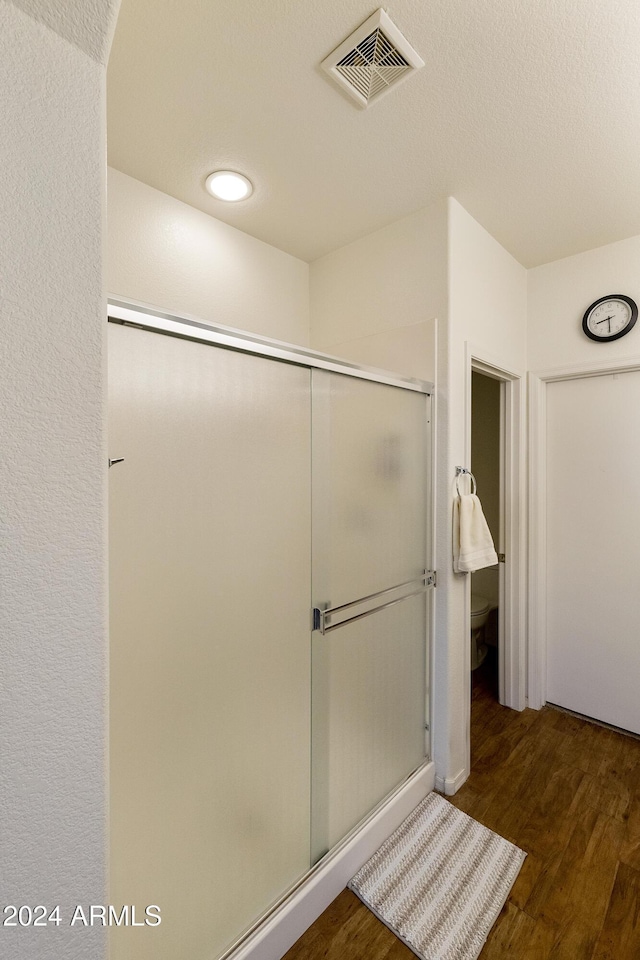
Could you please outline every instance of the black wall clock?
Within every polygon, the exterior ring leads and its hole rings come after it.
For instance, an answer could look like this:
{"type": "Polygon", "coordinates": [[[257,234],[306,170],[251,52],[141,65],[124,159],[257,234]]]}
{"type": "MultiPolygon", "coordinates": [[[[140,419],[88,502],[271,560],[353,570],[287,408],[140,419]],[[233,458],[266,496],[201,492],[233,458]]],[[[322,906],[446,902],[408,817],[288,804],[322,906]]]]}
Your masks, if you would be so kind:
{"type": "Polygon", "coordinates": [[[603,297],[597,300],[589,306],[584,315],[582,322],[582,329],[586,336],[595,341],[606,342],[616,340],[627,334],[632,329],[636,322],[638,314],[638,307],[632,299],[624,295],[616,294],[603,297]]]}

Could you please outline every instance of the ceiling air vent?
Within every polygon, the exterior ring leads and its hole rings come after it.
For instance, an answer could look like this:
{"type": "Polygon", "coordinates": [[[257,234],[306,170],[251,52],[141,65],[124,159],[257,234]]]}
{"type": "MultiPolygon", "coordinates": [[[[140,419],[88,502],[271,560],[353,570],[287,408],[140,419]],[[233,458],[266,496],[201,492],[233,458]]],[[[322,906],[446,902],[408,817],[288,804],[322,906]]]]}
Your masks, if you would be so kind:
{"type": "Polygon", "coordinates": [[[383,10],[379,9],[342,43],[320,65],[361,107],[365,108],[378,99],[392,87],[425,65],[423,61],[383,10]]]}

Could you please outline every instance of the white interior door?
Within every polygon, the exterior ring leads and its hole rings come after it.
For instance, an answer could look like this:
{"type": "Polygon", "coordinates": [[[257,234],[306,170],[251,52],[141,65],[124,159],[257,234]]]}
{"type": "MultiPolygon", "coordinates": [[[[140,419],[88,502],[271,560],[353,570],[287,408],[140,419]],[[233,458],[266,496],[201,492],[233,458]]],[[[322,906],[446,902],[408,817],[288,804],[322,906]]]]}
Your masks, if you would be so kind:
{"type": "Polygon", "coordinates": [[[640,643],[638,629],[640,622],[640,591],[638,579],[640,564],[640,434],[636,423],[640,406],[640,371],[548,383],[547,392],[547,701],[640,734],[640,643]]]}

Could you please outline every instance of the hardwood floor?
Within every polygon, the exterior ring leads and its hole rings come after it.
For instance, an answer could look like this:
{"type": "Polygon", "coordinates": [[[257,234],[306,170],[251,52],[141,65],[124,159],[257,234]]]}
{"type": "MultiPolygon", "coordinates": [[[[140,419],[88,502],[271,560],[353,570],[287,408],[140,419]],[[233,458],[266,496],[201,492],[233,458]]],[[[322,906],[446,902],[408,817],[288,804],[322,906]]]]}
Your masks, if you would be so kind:
{"type": "MultiPolygon", "coordinates": [[[[529,855],[481,954],[480,960],[640,960],[640,741],[550,708],[518,713],[498,705],[489,664],[474,675],[472,706],[472,772],[468,781],[451,801],[477,820],[519,845],[529,855]]],[[[346,889],[293,947],[283,960],[410,960],[415,956],[346,889]]]]}

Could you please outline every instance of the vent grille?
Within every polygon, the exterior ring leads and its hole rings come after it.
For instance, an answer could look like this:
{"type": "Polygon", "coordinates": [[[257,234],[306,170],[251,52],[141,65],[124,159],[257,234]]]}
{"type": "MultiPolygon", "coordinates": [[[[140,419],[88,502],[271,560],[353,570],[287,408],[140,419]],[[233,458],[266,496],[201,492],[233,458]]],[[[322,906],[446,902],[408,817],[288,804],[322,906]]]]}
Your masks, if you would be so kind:
{"type": "Polygon", "coordinates": [[[409,63],[388,39],[381,29],[377,29],[367,37],[337,63],[335,69],[342,76],[369,102],[371,98],[399,79],[402,73],[412,68],[409,63]]]}
{"type": "Polygon", "coordinates": [[[322,67],[364,108],[385,93],[395,84],[425,64],[381,8],[349,37],[322,63],[322,67]]]}

